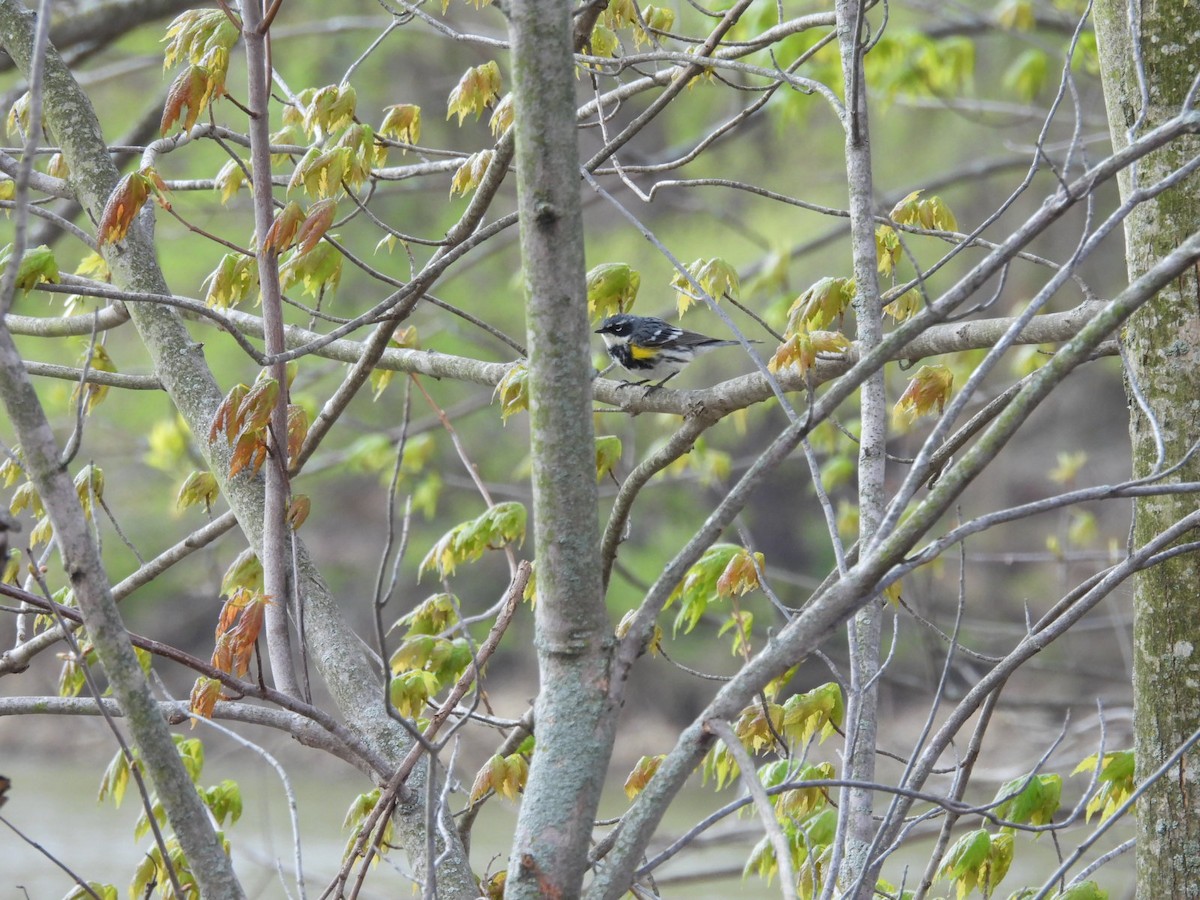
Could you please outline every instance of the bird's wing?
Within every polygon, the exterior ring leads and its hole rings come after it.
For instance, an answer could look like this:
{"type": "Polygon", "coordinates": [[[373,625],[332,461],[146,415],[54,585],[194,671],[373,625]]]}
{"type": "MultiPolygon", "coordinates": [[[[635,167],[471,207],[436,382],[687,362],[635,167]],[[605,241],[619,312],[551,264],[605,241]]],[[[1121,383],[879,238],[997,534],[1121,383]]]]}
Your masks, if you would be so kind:
{"type": "Polygon", "coordinates": [[[654,322],[653,331],[647,333],[644,338],[639,334],[639,342],[647,346],[658,347],[679,339],[685,332],[681,329],[661,320],[654,322]]]}

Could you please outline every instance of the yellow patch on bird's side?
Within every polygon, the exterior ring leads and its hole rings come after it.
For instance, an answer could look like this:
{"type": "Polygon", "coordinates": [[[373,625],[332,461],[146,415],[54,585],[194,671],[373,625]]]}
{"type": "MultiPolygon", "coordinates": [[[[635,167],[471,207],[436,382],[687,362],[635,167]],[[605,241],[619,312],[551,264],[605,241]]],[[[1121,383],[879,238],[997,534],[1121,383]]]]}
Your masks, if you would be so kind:
{"type": "Polygon", "coordinates": [[[641,360],[652,359],[658,356],[659,351],[655,348],[649,348],[631,344],[630,349],[631,357],[636,360],[641,360]]]}

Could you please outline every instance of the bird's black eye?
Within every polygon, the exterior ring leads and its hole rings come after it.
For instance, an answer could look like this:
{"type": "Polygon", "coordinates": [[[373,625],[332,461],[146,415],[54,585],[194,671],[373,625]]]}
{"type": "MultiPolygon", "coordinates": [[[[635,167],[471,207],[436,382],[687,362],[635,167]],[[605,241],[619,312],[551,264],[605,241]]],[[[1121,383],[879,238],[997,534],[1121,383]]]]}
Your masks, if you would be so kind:
{"type": "Polygon", "coordinates": [[[623,321],[619,323],[615,323],[610,330],[617,336],[624,336],[628,334],[630,330],[629,325],[623,321]]]}

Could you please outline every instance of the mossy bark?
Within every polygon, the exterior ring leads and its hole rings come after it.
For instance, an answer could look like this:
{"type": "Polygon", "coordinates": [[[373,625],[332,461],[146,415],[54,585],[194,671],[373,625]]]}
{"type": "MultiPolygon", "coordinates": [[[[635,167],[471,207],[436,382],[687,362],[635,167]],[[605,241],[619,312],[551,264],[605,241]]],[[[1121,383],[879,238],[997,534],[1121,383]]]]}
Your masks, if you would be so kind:
{"type": "MultiPolygon", "coordinates": [[[[1196,615],[1200,585],[1200,554],[1188,553],[1140,573],[1135,582],[1134,666],[1135,746],[1139,782],[1155,770],[1200,726],[1200,616],[1196,615]]],[[[1130,384],[1141,387],[1148,409],[1144,410],[1130,397],[1133,475],[1140,478],[1179,461],[1200,435],[1200,282],[1193,267],[1169,285],[1131,319],[1124,336],[1128,351],[1130,384]],[[1159,460],[1159,440],[1166,452],[1159,460]]],[[[1180,0],[1135,6],[1140,22],[1131,23],[1129,5],[1122,0],[1100,0],[1094,10],[1111,136],[1116,148],[1178,114],[1195,77],[1200,56],[1200,6],[1180,0]]],[[[1144,899],[1200,897],[1200,753],[1191,752],[1146,791],[1137,806],[1137,896],[1144,899]]],[[[1194,176],[1135,209],[1125,223],[1128,273],[1134,279],[1200,229],[1200,178],[1194,176]]],[[[1134,172],[1126,171],[1119,181],[1123,200],[1140,185],[1151,185],[1200,153],[1200,137],[1185,136],[1144,159],[1134,172]]],[[[1134,541],[1140,545],[1196,507],[1194,494],[1143,498],[1135,504],[1134,541]]],[[[1168,477],[1174,481],[1200,481],[1200,459],[1195,458],[1168,477]]]]}

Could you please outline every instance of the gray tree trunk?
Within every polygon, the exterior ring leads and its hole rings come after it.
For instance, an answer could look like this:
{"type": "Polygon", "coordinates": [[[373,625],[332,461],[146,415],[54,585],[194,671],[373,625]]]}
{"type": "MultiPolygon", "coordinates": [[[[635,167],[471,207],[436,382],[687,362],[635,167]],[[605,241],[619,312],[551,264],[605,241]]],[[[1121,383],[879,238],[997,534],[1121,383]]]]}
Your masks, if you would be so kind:
{"type": "MultiPolygon", "coordinates": [[[[1200,619],[1195,610],[1200,576],[1200,556],[1193,551],[1139,574],[1135,586],[1134,663],[1135,747],[1139,782],[1152,772],[1200,726],[1200,619]]],[[[1143,477],[1178,461],[1200,434],[1200,287],[1195,269],[1191,267],[1134,315],[1126,330],[1130,386],[1139,386],[1147,402],[1145,411],[1131,398],[1131,433],[1134,477],[1143,477]],[[1159,441],[1166,452],[1159,460],[1159,441]]],[[[1178,113],[1193,85],[1200,53],[1200,6],[1176,0],[1151,5],[1099,0],[1094,10],[1111,135],[1115,149],[1178,113]]],[[[1200,897],[1200,759],[1193,750],[1146,792],[1137,805],[1137,896],[1143,900],[1200,897]]],[[[1125,222],[1128,273],[1135,279],[1200,228],[1200,179],[1194,176],[1138,208],[1125,222]]],[[[1148,157],[1120,179],[1122,197],[1169,174],[1200,152],[1200,137],[1186,136],[1148,157]]],[[[1196,507],[1194,495],[1164,495],[1135,502],[1134,544],[1139,545],[1196,507]]],[[[1195,458],[1170,476],[1171,481],[1200,480],[1200,461],[1195,458]]]]}
{"type": "Polygon", "coordinates": [[[570,8],[559,0],[516,0],[511,7],[516,125],[516,157],[523,271],[526,284],[537,594],[536,644],[540,673],[540,690],[535,709],[536,748],[521,808],[506,883],[505,897],[579,897],[596,813],[610,755],[617,717],[609,699],[613,629],[603,602],[592,415],[592,371],[585,285],[570,8]]]}

